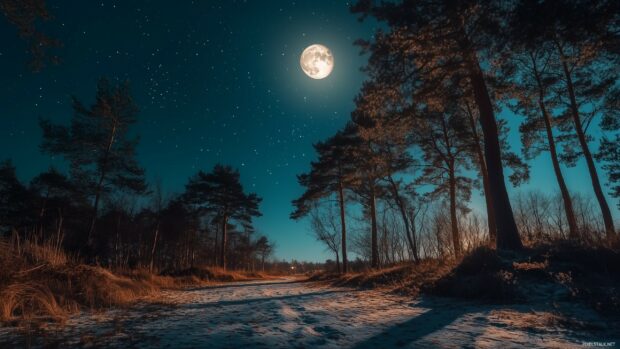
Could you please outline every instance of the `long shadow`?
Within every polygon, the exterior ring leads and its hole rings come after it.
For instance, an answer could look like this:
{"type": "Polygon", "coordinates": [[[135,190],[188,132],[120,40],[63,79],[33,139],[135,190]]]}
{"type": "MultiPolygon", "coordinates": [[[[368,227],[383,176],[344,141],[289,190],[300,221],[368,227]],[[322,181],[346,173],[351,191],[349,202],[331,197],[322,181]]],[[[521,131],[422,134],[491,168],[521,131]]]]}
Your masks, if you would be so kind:
{"type": "Polygon", "coordinates": [[[187,291],[195,291],[213,289],[231,288],[248,287],[258,286],[275,285],[281,285],[298,283],[305,282],[302,278],[301,280],[286,281],[278,282],[269,282],[251,283],[253,282],[245,283],[238,283],[225,285],[209,286],[204,286],[192,288],[184,289],[187,291]]]}
{"type": "Polygon", "coordinates": [[[194,303],[185,305],[182,307],[191,309],[196,308],[201,308],[222,307],[234,305],[246,305],[254,303],[266,302],[278,300],[299,299],[324,295],[346,292],[356,292],[351,290],[328,290],[330,291],[314,292],[292,295],[288,295],[269,297],[242,299],[226,301],[215,301],[207,303],[194,303]]]}
{"type": "Polygon", "coordinates": [[[430,308],[427,312],[420,314],[409,320],[397,324],[379,333],[356,344],[352,348],[359,349],[382,348],[394,348],[408,346],[412,343],[436,331],[440,330],[449,325],[462,315],[468,312],[466,305],[458,306],[459,302],[455,301],[457,307],[451,306],[449,307],[445,304],[435,304],[422,300],[416,307],[430,308]]]}

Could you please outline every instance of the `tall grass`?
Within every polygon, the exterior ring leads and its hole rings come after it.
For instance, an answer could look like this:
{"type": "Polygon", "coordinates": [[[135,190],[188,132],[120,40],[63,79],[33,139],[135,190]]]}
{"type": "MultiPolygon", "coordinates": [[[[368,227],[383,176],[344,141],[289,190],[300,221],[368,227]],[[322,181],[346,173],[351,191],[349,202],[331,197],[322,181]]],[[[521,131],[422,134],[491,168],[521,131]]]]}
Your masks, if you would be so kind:
{"type": "Polygon", "coordinates": [[[157,290],[157,286],[145,280],[138,280],[114,274],[109,271],[99,267],[84,265],[69,257],[57,246],[47,242],[21,241],[18,237],[7,241],[0,241],[0,321],[8,322],[38,318],[47,318],[57,320],[64,320],[68,314],[84,308],[98,309],[118,305],[128,304],[157,290]]]}
{"type": "Polygon", "coordinates": [[[196,267],[163,275],[156,275],[144,270],[118,270],[114,272],[101,267],[82,264],[78,259],[67,255],[55,240],[51,241],[22,240],[14,233],[10,239],[0,239],[0,322],[13,323],[27,322],[39,319],[63,321],[71,314],[84,309],[103,309],[116,306],[125,306],[152,295],[165,288],[179,288],[187,286],[206,285],[214,282],[235,281],[263,278],[263,274],[251,274],[225,270],[218,268],[196,267]]]}

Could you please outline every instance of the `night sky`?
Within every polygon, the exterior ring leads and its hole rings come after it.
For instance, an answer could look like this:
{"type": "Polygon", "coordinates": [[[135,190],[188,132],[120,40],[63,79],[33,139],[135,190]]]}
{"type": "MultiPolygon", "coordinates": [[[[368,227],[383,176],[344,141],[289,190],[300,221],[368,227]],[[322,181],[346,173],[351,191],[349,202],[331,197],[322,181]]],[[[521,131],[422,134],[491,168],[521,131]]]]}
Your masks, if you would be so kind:
{"type": "MultiPolygon", "coordinates": [[[[47,33],[61,40],[65,46],[55,51],[62,59],[62,63],[32,74],[27,67],[26,43],[19,39],[14,28],[3,19],[0,25],[0,159],[12,158],[21,178],[28,180],[51,165],[63,168],[62,160],[39,153],[41,134],[37,121],[41,116],[66,125],[72,113],[70,96],[74,95],[89,105],[93,101],[97,80],[103,76],[113,79],[130,80],[133,94],[141,111],[134,131],[140,135],[139,161],[146,168],[149,182],[160,179],[167,193],[181,192],[189,176],[200,170],[209,170],[218,162],[239,168],[244,186],[264,199],[260,209],[264,215],[256,220],[257,231],[276,241],[278,258],[309,260],[323,260],[330,257],[310,234],[308,221],[289,221],[290,202],[302,192],[295,175],[307,171],[314,156],[312,144],[329,136],[346,123],[353,108],[353,100],[364,78],[359,69],[366,62],[352,42],[359,38],[369,38],[376,28],[373,22],[358,22],[345,1],[106,1],[48,1],[48,8],[55,18],[43,27],[47,33]],[[334,72],[324,80],[309,79],[300,69],[299,57],[304,48],[318,42],[331,49],[335,59],[334,72]]],[[[556,188],[546,153],[533,162],[532,180],[525,188],[556,188]]],[[[578,168],[566,173],[570,188],[590,194],[584,165],[580,163],[578,168]]],[[[503,112],[513,126],[511,140],[516,150],[520,147],[517,125],[521,118],[503,112]]],[[[475,197],[473,206],[481,204],[480,197],[475,197]]]]}

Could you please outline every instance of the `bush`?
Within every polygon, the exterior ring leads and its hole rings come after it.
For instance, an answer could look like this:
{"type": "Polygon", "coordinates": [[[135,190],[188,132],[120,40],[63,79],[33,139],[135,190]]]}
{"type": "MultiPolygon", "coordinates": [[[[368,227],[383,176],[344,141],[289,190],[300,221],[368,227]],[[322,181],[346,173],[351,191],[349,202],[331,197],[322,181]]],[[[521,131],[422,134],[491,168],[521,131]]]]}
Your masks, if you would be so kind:
{"type": "Polygon", "coordinates": [[[497,272],[490,272],[468,275],[463,275],[452,273],[438,280],[429,287],[424,289],[429,293],[440,296],[470,299],[476,299],[506,302],[512,302],[519,298],[515,286],[514,274],[503,271],[497,272]]]}
{"type": "Polygon", "coordinates": [[[569,242],[563,242],[552,245],[543,245],[538,248],[538,254],[546,257],[552,267],[565,268],[571,268],[576,272],[584,272],[607,273],[616,274],[620,273],[620,253],[616,250],[599,246],[590,246],[569,242]]]}
{"type": "Polygon", "coordinates": [[[455,272],[462,275],[472,275],[482,273],[494,273],[500,271],[502,267],[502,261],[498,255],[497,251],[485,246],[475,249],[462,259],[455,269],[455,272]]]}
{"type": "Polygon", "coordinates": [[[619,286],[620,282],[620,254],[615,250],[606,247],[581,245],[573,242],[557,242],[553,244],[540,245],[518,252],[500,252],[484,247],[476,249],[463,258],[461,262],[442,278],[424,288],[426,292],[434,295],[505,302],[525,301],[534,297],[541,297],[547,300],[579,300],[590,304],[599,310],[618,314],[620,310],[619,286]]]}

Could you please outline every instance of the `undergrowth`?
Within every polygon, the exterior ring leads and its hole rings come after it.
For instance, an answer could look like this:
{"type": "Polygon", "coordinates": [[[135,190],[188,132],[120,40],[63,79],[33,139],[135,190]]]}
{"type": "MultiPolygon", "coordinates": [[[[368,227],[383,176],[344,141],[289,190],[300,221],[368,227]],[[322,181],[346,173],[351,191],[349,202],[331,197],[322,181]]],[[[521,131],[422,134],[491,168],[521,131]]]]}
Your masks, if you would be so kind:
{"type": "Polygon", "coordinates": [[[326,273],[311,275],[309,280],[322,281],[337,286],[368,288],[380,288],[415,296],[422,293],[440,296],[488,301],[493,303],[575,301],[585,302],[602,313],[620,315],[620,254],[617,249],[600,246],[590,246],[567,241],[557,241],[551,244],[540,244],[517,252],[499,251],[486,247],[476,248],[459,260],[443,262],[429,259],[417,264],[405,264],[382,269],[344,275],[326,273]]]}
{"type": "Polygon", "coordinates": [[[77,260],[68,256],[59,248],[52,244],[48,244],[0,240],[0,322],[11,325],[29,323],[38,320],[63,322],[70,314],[83,310],[100,310],[112,307],[123,307],[157,294],[161,289],[178,288],[222,282],[265,278],[262,273],[239,272],[209,267],[195,267],[177,272],[171,272],[161,275],[150,273],[146,270],[125,270],[113,272],[102,267],[82,264],[77,260]]]}

